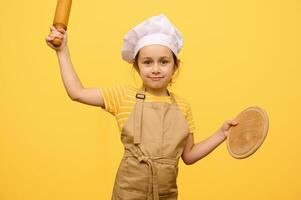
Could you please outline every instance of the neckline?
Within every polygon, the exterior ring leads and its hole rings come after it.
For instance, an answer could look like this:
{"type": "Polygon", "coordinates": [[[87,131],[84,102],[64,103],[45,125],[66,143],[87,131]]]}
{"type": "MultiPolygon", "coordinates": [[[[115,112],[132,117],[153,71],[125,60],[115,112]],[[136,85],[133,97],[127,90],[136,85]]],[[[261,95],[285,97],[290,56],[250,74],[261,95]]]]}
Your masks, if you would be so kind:
{"type": "Polygon", "coordinates": [[[168,96],[160,96],[152,94],[149,92],[145,90],[147,89],[143,86],[141,86],[140,89],[140,91],[144,92],[146,96],[147,96],[158,99],[170,99],[173,94],[172,93],[172,92],[167,89],[168,96]]]}
{"type": "Polygon", "coordinates": [[[145,97],[149,97],[155,99],[153,100],[157,100],[162,101],[160,100],[167,101],[165,100],[171,101],[171,104],[176,104],[176,102],[174,94],[167,89],[169,96],[157,96],[150,93],[146,91],[146,88],[142,85],[138,91],[138,93],[145,95],[145,97]]]}

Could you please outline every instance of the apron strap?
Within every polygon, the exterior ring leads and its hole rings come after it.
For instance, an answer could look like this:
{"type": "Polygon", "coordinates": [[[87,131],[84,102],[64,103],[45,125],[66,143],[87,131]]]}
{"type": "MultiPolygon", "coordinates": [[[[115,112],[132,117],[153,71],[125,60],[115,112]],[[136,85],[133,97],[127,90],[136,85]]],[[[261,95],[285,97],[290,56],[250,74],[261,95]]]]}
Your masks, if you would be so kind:
{"type": "MultiPolygon", "coordinates": [[[[137,92],[136,97],[136,102],[137,106],[135,110],[134,117],[134,144],[140,144],[141,138],[142,117],[143,111],[143,104],[145,97],[145,91],[146,91],[144,86],[143,86],[139,89],[141,90],[137,92]]],[[[171,97],[172,104],[175,104],[176,106],[176,101],[174,95],[170,92],[167,90],[168,93],[171,97]]]]}
{"type": "Polygon", "coordinates": [[[140,144],[141,139],[141,135],[142,119],[143,108],[143,104],[145,97],[145,89],[144,87],[141,91],[136,94],[136,106],[137,106],[135,110],[134,117],[134,144],[140,144]]]}

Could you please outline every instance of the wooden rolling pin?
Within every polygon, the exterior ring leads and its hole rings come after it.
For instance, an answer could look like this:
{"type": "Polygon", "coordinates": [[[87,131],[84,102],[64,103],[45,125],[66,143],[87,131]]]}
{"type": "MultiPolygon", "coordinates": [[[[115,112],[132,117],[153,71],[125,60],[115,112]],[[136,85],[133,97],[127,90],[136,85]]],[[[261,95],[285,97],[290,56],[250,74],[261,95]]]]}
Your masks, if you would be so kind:
{"type": "MultiPolygon", "coordinates": [[[[65,30],[67,30],[68,21],[69,19],[72,2],[72,0],[58,0],[57,3],[56,10],[54,18],[53,24],[56,29],[61,28],[62,28],[65,30]]],[[[60,46],[62,42],[63,41],[59,38],[55,38],[51,43],[56,47],[60,46]]]]}

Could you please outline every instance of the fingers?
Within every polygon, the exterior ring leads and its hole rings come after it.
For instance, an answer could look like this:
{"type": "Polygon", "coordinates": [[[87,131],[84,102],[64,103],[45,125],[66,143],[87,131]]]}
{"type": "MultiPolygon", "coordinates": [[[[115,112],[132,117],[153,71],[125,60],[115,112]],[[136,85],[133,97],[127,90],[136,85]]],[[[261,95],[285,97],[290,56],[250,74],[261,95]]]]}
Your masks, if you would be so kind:
{"type": "Polygon", "coordinates": [[[58,38],[62,38],[63,40],[64,36],[62,34],[56,33],[52,33],[50,34],[45,38],[51,39],[58,38]]]}
{"type": "Polygon", "coordinates": [[[66,30],[65,32],[65,29],[61,28],[58,28],[57,30],[62,33],[65,34],[66,30]]]}
{"type": "Polygon", "coordinates": [[[228,120],[228,122],[227,120],[228,124],[233,125],[237,125],[238,123],[238,121],[234,119],[232,120],[228,120]]]}
{"type": "Polygon", "coordinates": [[[52,25],[51,24],[50,29],[51,32],[56,30],[56,28],[52,25]]]}
{"type": "Polygon", "coordinates": [[[65,28],[57,28],[53,25],[51,25],[50,28],[50,32],[48,36],[44,38],[46,39],[45,40],[48,46],[49,46],[53,49],[58,50],[64,46],[66,45],[67,38],[67,34],[66,30],[63,29],[65,28]],[[52,43],[53,40],[55,39],[57,38],[61,39],[62,43],[60,46],[61,47],[55,47],[52,43]]]}
{"type": "Polygon", "coordinates": [[[67,32],[62,28],[60,28],[56,29],[52,24],[50,27],[51,34],[50,32],[49,35],[44,39],[47,41],[51,41],[55,39],[56,38],[64,39],[62,38],[64,38],[64,34],[67,32]]]}
{"type": "Polygon", "coordinates": [[[51,34],[55,34],[62,35],[60,34],[64,35],[66,32],[67,31],[62,28],[57,28],[59,29],[55,28],[52,24],[50,27],[50,30],[51,34]]]}
{"type": "Polygon", "coordinates": [[[45,38],[46,42],[50,42],[56,38],[64,39],[63,38],[63,36],[59,35],[52,35],[48,36],[45,38]]]}
{"type": "Polygon", "coordinates": [[[224,124],[223,123],[223,128],[227,130],[232,126],[236,126],[238,123],[238,121],[236,120],[226,120],[224,124]]]}
{"type": "Polygon", "coordinates": [[[46,41],[49,46],[54,49],[55,49],[57,48],[53,46],[51,42],[47,41],[46,41]]]}
{"type": "Polygon", "coordinates": [[[233,121],[232,119],[231,124],[238,124],[238,121],[234,120],[233,121]]]}
{"type": "Polygon", "coordinates": [[[66,31],[64,29],[60,27],[61,28],[57,28],[53,25],[50,26],[50,31],[57,31],[61,30],[62,31],[66,31]]]}

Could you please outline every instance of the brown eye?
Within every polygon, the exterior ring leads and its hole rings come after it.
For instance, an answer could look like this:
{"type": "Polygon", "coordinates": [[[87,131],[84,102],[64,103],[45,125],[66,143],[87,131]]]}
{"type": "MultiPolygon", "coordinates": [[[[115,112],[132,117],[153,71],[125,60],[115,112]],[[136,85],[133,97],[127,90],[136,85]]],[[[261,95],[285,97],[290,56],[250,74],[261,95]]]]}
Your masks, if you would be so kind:
{"type": "Polygon", "coordinates": [[[162,62],[161,60],[162,64],[166,64],[169,63],[168,60],[162,60],[162,62]]]}

